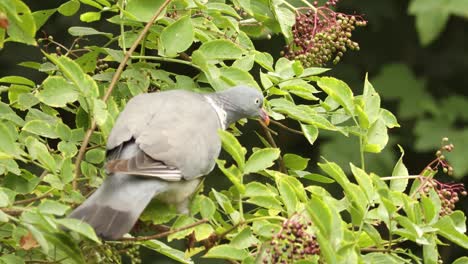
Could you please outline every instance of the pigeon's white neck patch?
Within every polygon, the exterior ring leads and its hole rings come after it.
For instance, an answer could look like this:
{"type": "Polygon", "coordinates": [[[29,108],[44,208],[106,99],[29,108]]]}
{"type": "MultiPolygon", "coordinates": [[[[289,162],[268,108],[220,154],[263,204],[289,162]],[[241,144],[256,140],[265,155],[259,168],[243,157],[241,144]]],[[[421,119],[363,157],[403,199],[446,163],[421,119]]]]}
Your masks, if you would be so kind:
{"type": "Polygon", "coordinates": [[[226,111],[222,109],[219,105],[217,105],[213,99],[208,96],[204,96],[210,105],[212,106],[216,113],[219,121],[223,130],[227,129],[226,128],[227,115],[226,111]]]}

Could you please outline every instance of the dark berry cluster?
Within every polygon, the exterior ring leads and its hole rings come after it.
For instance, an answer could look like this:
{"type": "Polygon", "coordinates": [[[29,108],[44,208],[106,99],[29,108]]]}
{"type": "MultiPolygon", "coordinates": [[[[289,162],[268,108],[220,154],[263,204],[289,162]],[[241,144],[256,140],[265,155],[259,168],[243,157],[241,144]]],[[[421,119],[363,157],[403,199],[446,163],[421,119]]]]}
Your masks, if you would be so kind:
{"type": "Polygon", "coordinates": [[[351,40],[352,33],[357,27],[366,25],[367,23],[361,16],[349,15],[333,11],[328,7],[337,5],[338,0],[330,0],[325,5],[319,7],[314,2],[315,8],[299,8],[296,12],[296,19],[295,24],[292,28],[293,38],[292,42],[286,46],[282,55],[289,59],[300,60],[305,67],[318,66],[323,66],[332,59],[336,65],[347,50],[359,50],[359,44],[351,40]]]}
{"type": "Polygon", "coordinates": [[[263,259],[263,263],[267,264],[280,263],[284,264],[289,263],[294,263],[300,260],[308,260],[313,256],[320,255],[320,249],[315,236],[311,232],[310,227],[313,222],[302,220],[300,215],[295,215],[292,217],[284,221],[281,229],[278,233],[274,235],[270,243],[270,247],[266,249],[266,255],[263,259]]]}
{"type": "MultiPolygon", "coordinates": [[[[442,204],[442,207],[440,213],[441,216],[451,214],[455,207],[455,203],[459,201],[459,193],[463,196],[468,195],[462,183],[443,183],[433,178],[422,177],[422,181],[425,182],[424,186],[421,190],[421,194],[428,194],[432,188],[437,192],[442,204]]],[[[448,138],[443,138],[441,147],[436,153],[436,159],[429,164],[425,169],[425,171],[432,172],[436,172],[441,166],[443,171],[443,172],[450,176],[453,175],[453,168],[447,161],[445,157],[444,152],[450,152],[454,150],[454,145],[448,142],[448,138]]]]}
{"type": "Polygon", "coordinates": [[[104,243],[98,246],[91,244],[82,246],[83,251],[85,254],[85,258],[87,263],[120,264],[124,262],[121,258],[125,255],[130,260],[124,263],[141,264],[140,249],[140,245],[132,243],[104,243]]]}

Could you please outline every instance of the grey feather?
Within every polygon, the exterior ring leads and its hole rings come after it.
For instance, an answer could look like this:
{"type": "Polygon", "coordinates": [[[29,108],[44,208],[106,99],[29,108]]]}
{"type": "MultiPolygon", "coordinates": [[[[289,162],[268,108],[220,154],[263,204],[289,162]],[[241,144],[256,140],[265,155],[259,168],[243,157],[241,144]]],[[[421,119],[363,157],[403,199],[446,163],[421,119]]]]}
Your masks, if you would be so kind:
{"type": "Polygon", "coordinates": [[[221,92],[203,95],[187,91],[179,90],[139,95],[130,100],[117,119],[108,139],[107,146],[107,166],[108,176],[100,187],[81,205],[72,212],[69,217],[80,219],[91,225],[98,235],[106,239],[117,239],[129,232],[149,202],[155,197],[167,203],[176,205],[180,212],[187,213],[189,199],[197,189],[200,182],[200,176],[206,175],[212,170],[221,149],[221,142],[218,135],[218,130],[241,118],[265,114],[262,108],[263,97],[259,91],[249,87],[240,86],[221,92]]]}

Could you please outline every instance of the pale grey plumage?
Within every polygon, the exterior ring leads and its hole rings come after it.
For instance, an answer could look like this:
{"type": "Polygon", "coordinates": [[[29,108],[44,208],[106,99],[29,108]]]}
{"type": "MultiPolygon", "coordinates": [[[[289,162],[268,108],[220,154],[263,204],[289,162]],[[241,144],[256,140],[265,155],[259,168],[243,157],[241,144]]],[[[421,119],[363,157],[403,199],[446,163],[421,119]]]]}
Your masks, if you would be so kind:
{"type": "Polygon", "coordinates": [[[107,166],[109,175],[101,186],[80,206],[71,213],[70,217],[84,220],[91,225],[99,236],[108,239],[118,239],[130,230],[151,199],[156,196],[166,202],[174,204],[183,212],[187,211],[188,200],[195,191],[200,181],[199,177],[208,174],[214,167],[221,148],[221,142],[218,135],[218,130],[244,117],[265,116],[262,109],[263,95],[253,88],[241,86],[216,93],[202,94],[181,90],[177,90],[139,95],[130,100],[118,118],[109,136],[107,144],[108,155],[107,166]]]}

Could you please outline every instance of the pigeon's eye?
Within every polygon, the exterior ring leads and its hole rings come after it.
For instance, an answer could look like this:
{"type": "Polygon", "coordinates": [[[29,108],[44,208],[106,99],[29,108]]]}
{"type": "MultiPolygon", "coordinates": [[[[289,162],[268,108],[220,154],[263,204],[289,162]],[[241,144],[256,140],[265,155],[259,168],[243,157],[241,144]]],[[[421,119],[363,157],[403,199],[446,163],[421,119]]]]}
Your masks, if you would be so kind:
{"type": "Polygon", "coordinates": [[[258,98],[255,99],[255,104],[259,104],[260,103],[260,99],[258,98]]]}

